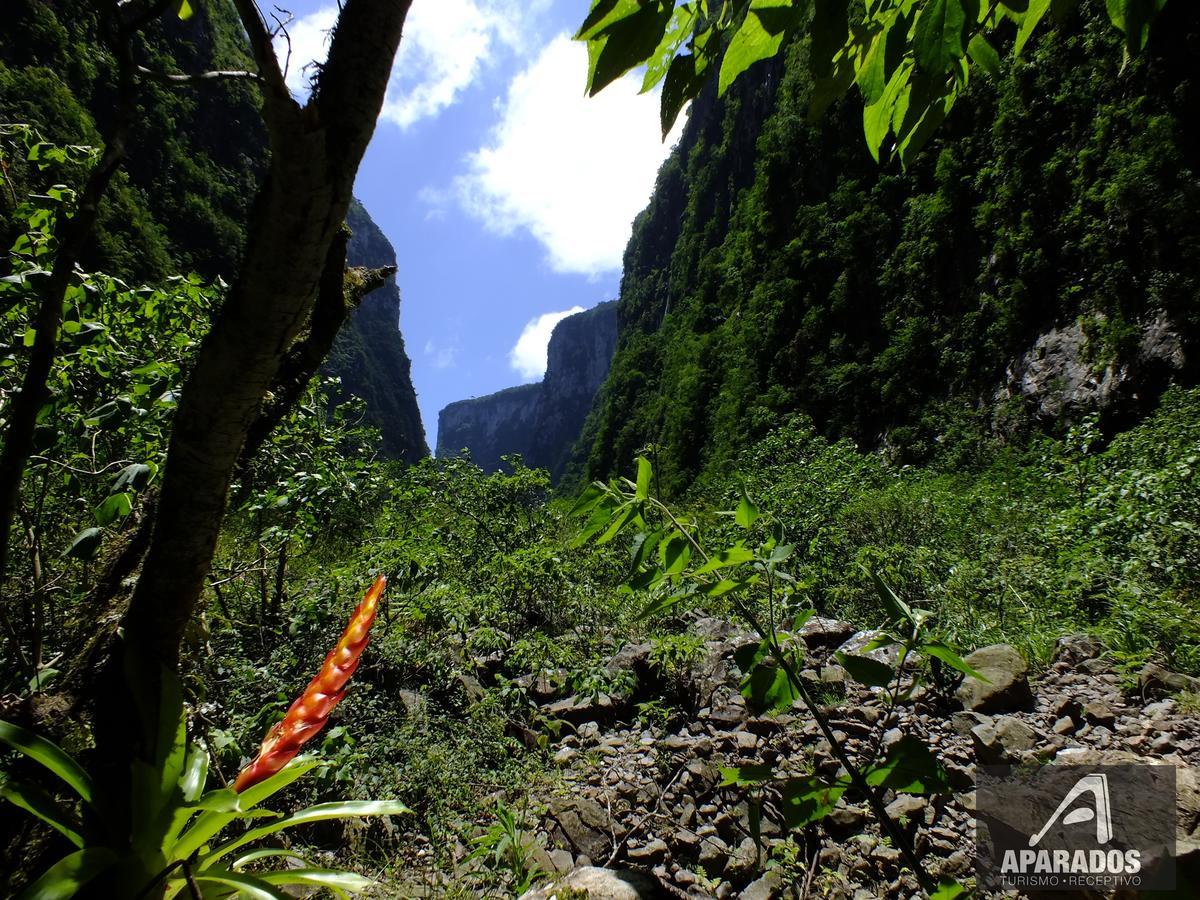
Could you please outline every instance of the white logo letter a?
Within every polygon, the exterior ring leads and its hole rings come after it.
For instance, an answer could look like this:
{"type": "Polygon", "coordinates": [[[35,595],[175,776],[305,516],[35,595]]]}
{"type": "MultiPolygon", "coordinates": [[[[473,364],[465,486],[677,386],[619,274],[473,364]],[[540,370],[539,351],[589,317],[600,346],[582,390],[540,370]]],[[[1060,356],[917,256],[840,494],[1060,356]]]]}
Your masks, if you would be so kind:
{"type": "Polygon", "coordinates": [[[1096,842],[1102,845],[1111,840],[1113,831],[1107,778],[1106,774],[1090,773],[1079,780],[1071,789],[1042,829],[1029,839],[1029,847],[1035,847],[1073,801],[1083,794],[1091,793],[1094,803],[1095,809],[1081,807],[1067,814],[1062,820],[1063,825],[1067,825],[1090,821],[1094,818],[1096,822],[1096,842]]]}

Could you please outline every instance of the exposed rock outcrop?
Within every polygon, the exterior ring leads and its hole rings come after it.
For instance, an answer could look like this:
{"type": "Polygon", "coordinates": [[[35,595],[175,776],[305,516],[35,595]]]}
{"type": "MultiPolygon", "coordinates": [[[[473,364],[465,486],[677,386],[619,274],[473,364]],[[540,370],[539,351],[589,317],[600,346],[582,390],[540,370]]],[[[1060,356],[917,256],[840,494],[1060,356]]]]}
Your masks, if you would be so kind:
{"type": "MultiPolygon", "coordinates": [[[[411,365],[399,327],[400,292],[393,279],[365,298],[339,334],[324,369],[325,374],[341,377],[343,392],[365,401],[367,420],[381,431],[383,454],[411,462],[429,454],[410,371],[411,365]]],[[[347,257],[348,265],[370,267],[395,266],[396,258],[394,248],[357,200],[351,207],[346,221],[352,232],[347,257]]]]}
{"type": "Polygon", "coordinates": [[[510,388],[487,396],[451,403],[439,413],[438,456],[448,456],[467,450],[473,461],[486,471],[503,469],[503,455],[520,454],[528,466],[547,468],[555,480],[561,475],[597,392],[606,377],[615,350],[617,330],[616,302],[610,301],[562,320],[554,329],[548,348],[546,374],[542,382],[510,388]]]}

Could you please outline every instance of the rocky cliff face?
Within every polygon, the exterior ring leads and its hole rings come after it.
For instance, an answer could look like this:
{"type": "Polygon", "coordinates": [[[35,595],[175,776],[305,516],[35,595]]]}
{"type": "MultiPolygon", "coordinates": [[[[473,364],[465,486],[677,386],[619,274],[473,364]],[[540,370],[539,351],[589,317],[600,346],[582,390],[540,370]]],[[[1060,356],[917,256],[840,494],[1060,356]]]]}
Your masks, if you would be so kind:
{"type": "Polygon", "coordinates": [[[548,469],[555,480],[561,475],[597,393],[608,372],[617,341],[616,302],[610,301],[561,321],[555,328],[549,344],[547,371],[543,382],[511,388],[484,397],[455,402],[439,413],[438,456],[452,455],[467,449],[474,461],[488,472],[502,467],[502,455],[520,453],[527,465],[548,469]]]}
{"type": "MultiPolygon", "coordinates": [[[[398,325],[400,294],[394,280],[366,297],[338,336],[324,370],[326,374],[340,376],[345,393],[365,400],[367,419],[381,431],[383,453],[390,457],[412,462],[429,454],[410,372],[411,366],[398,325]]],[[[353,233],[348,250],[348,263],[353,266],[380,267],[396,264],[396,256],[392,246],[361,205],[355,201],[346,220],[353,233]]]]}

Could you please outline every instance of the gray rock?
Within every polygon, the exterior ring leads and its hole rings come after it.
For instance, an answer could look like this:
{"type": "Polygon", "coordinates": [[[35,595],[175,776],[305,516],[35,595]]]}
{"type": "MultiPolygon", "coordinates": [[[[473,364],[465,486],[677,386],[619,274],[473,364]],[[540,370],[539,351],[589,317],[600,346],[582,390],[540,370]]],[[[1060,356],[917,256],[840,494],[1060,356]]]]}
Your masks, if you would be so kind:
{"type": "Polygon", "coordinates": [[[1004,712],[1032,707],[1033,698],[1028,679],[1028,665],[1012,645],[1000,644],[979,649],[968,655],[964,660],[988,680],[966,677],[955,695],[966,709],[979,712],[1004,712]]]}
{"type": "Polygon", "coordinates": [[[585,854],[592,859],[605,859],[612,853],[614,836],[618,841],[623,837],[623,830],[610,818],[606,809],[593,800],[579,796],[554,801],[551,805],[550,815],[559,825],[568,841],[578,854],[585,854]]]}
{"type": "Polygon", "coordinates": [[[653,865],[666,859],[669,853],[668,845],[662,840],[657,838],[640,847],[631,849],[626,853],[630,860],[639,864],[653,865]]]}
{"type": "Polygon", "coordinates": [[[1163,667],[1153,663],[1149,663],[1138,673],[1138,687],[1144,697],[1161,697],[1167,694],[1182,692],[1200,692],[1200,679],[1167,670],[1163,667]]]}
{"type": "Polygon", "coordinates": [[[1076,665],[1100,655],[1102,649],[1098,641],[1092,636],[1086,633],[1074,633],[1059,638],[1055,643],[1054,662],[1063,661],[1072,665],[1076,665]]]}
{"type": "Polygon", "coordinates": [[[567,889],[581,894],[591,900],[648,900],[662,896],[662,890],[657,880],[643,872],[628,870],[612,870],[588,866],[574,869],[563,878],[525,893],[520,900],[550,900],[567,889]]]}
{"type": "Polygon", "coordinates": [[[783,885],[782,880],[775,870],[770,870],[759,878],[748,885],[739,896],[739,900],[775,900],[782,896],[783,885]]]}
{"type": "Polygon", "coordinates": [[[855,634],[856,630],[853,625],[843,621],[829,618],[813,617],[803,624],[797,633],[809,649],[824,647],[839,647],[855,634]]]}

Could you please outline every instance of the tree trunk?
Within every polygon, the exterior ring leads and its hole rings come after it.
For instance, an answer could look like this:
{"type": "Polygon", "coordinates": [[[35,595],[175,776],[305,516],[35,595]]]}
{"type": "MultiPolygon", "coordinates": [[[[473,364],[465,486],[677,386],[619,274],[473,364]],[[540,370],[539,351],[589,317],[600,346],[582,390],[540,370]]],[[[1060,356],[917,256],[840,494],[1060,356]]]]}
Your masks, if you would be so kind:
{"type": "Polygon", "coordinates": [[[147,754],[141,735],[154,735],[156,723],[136,722],[125,678],[137,678],[148,691],[178,668],[181,643],[203,589],[214,554],[230,483],[245,441],[284,360],[311,313],[331,247],[346,217],[357,171],[381,110],[410,0],[345,0],[313,98],[302,108],[291,98],[272,50],[270,36],[253,0],[236,0],[264,86],[263,116],[271,142],[270,171],[255,205],[242,266],[185,383],[172,430],[152,537],[123,624],[125,653],[115,653],[95,689],[97,763],[118,791],[126,784],[129,758],[147,754]]]}

